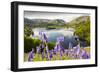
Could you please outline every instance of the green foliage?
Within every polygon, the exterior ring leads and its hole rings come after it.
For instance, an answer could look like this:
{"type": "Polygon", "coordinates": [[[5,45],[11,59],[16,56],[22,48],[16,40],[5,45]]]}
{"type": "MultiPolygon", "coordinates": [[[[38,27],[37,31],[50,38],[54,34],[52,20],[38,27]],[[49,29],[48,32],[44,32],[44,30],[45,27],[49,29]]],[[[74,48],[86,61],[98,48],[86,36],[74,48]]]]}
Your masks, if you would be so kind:
{"type": "Polygon", "coordinates": [[[38,39],[32,39],[34,38],[24,36],[24,52],[26,52],[26,53],[31,51],[33,47],[34,49],[35,50],[36,50],[36,46],[37,46],[42,42],[38,39]]]}
{"type": "Polygon", "coordinates": [[[79,36],[80,41],[81,40],[85,40],[87,43],[87,45],[90,45],[90,18],[88,18],[86,22],[82,22],[76,25],[79,25],[75,27],[75,33],[74,34],[79,36]]]}
{"type": "Polygon", "coordinates": [[[55,43],[53,42],[49,42],[48,44],[49,50],[54,49],[55,43]]]}
{"type": "MultiPolygon", "coordinates": [[[[44,43],[40,40],[35,38],[27,37],[29,36],[24,36],[24,52],[26,53],[31,51],[33,47],[36,52],[36,47],[40,45],[38,44],[44,43]]],[[[53,49],[55,45],[55,43],[51,42],[48,43],[49,50],[53,49]]]]}
{"type": "Polygon", "coordinates": [[[35,48],[41,44],[42,43],[41,40],[37,39],[33,39],[34,43],[33,45],[35,48]]]}
{"type": "Polygon", "coordinates": [[[31,34],[35,34],[33,33],[31,28],[27,26],[24,26],[24,35],[26,36],[30,36],[31,34]]]}
{"type": "Polygon", "coordinates": [[[32,38],[28,37],[24,37],[24,52],[28,52],[31,51],[34,46],[33,47],[34,42],[32,38]]]}

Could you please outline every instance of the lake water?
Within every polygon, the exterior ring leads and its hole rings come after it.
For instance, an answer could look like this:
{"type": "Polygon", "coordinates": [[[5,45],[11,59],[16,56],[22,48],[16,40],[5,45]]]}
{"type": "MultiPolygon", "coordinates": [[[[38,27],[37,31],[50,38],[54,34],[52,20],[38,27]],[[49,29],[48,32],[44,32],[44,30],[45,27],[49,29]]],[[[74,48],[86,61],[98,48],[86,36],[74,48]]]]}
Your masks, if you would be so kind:
{"type": "MultiPolygon", "coordinates": [[[[35,28],[33,29],[34,35],[35,37],[39,37],[39,32],[41,31],[45,33],[47,37],[49,42],[56,42],[57,37],[64,36],[64,42],[61,43],[64,48],[68,48],[69,47],[69,43],[73,44],[71,45],[73,46],[77,45],[74,34],[74,29],[70,28],[71,29],[53,29],[39,28],[35,28]]],[[[84,44],[83,43],[83,45],[84,45],[84,44]]]]}

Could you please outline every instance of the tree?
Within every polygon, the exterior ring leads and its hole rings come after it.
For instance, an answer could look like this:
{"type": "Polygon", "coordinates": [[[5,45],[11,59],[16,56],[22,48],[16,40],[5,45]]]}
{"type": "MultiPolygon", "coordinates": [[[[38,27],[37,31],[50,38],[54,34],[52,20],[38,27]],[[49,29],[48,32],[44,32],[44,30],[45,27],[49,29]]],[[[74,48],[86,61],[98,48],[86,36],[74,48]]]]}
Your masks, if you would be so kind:
{"type": "Polygon", "coordinates": [[[30,36],[32,34],[33,36],[34,33],[30,27],[26,26],[24,26],[24,35],[26,36],[30,36]]]}
{"type": "Polygon", "coordinates": [[[88,18],[89,19],[85,22],[81,22],[75,29],[75,30],[74,34],[77,35],[78,35],[80,40],[85,40],[87,43],[87,45],[90,45],[90,19],[88,18]]]}

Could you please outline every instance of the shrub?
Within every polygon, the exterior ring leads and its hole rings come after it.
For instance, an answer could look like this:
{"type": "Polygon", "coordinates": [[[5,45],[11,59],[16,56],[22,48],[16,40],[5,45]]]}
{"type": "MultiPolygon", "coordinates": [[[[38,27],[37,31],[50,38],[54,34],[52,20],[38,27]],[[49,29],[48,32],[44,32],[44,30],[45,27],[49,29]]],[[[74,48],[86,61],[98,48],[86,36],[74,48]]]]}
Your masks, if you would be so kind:
{"type": "Polygon", "coordinates": [[[24,36],[24,52],[26,53],[31,51],[33,47],[34,49],[35,50],[36,50],[36,46],[37,46],[42,42],[38,39],[32,39],[34,38],[24,36]]]}
{"type": "Polygon", "coordinates": [[[49,50],[50,50],[54,49],[55,43],[53,42],[49,42],[48,45],[49,50]]]}

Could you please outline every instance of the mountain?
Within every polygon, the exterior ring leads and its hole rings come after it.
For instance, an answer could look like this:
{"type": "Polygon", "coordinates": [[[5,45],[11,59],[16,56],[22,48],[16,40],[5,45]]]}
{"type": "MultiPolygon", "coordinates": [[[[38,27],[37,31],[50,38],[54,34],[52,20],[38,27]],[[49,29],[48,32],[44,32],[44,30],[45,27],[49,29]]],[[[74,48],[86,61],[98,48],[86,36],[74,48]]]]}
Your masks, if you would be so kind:
{"type": "Polygon", "coordinates": [[[67,24],[66,23],[64,20],[60,19],[53,19],[55,20],[47,19],[32,19],[24,18],[24,24],[30,26],[30,27],[34,27],[41,26],[41,27],[46,26],[57,26],[55,25],[59,26],[67,24]]]}
{"type": "Polygon", "coordinates": [[[78,18],[74,19],[68,23],[69,27],[76,28],[81,25],[83,25],[88,22],[90,21],[90,17],[88,16],[79,16],[81,17],[76,17],[78,18]]]}

